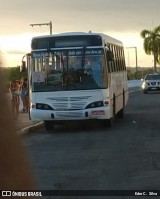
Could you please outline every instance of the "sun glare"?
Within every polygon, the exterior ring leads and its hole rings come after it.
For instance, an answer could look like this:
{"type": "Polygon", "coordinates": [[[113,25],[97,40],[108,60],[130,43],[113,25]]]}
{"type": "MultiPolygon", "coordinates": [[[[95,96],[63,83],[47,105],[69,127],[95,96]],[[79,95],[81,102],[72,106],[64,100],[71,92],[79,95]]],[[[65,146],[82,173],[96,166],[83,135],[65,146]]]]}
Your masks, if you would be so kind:
{"type": "Polygon", "coordinates": [[[126,65],[131,67],[135,67],[136,65],[136,56],[135,47],[137,50],[137,63],[139,67],[152,67],[153,65],[153,59],[152,55],[146,55],[143,48],[143,40],[140,36],[140,33],[138,32],[129,32],[121,33],[115,32],[111,32],[107,34],[123,42],[125,54],[126,61],[126,65]]]}
{"type": "Polygon", "coordinates": [[[30,43],[31,35],[29,34],[21,34],[23,35],[19,35],[5,36],[0,36],[0,44],[1,50],[5,52],[10,51],[28,51],[30,48],[30,43]]]}
{"type": "Polygon", "coordinates": [[[1,56],[3,59],[4,67],[14,67],[21,64],[21,60],[24,54],[25,54],[31,51],[31,46],[30,48],[31,42],[32,37],[37,36],[37,33],[23,33],[25,34],[15,35],[11,35],[5,36],[7,35],[1,35],[0,38],[0,48],[1,56]]]}
{"type": "MultiPolygon", "coordinates": [[[[30,33],[26,33],[18,35],[7,35],[9,36],[4,35],[0,36],[0,49],[1,55],[3,58],[5,65],[4,67],[14,67],[21,64],[21,62],[23,55],[31,51],[31,39],[35,36],[41,35],[45,33],[38,33],[28,32],[30,33]]],[[[137,52],[138,66],[142,67],[144,66],[151,67],[153,64],[153,60],[152,56],[149,56],[145,54],[143,47],[143,40],[140,36],[138,32],[130,33],[131,32],[128,33],[108,32],[107,31],[104,33],[119,40],[123,42],[124,48],[125,49],[126,65],[129,66],[134,67],[135,65],[135,50],[134,48],[126,49],[129,47],[135,47],[137,48],[137,52]]]]}

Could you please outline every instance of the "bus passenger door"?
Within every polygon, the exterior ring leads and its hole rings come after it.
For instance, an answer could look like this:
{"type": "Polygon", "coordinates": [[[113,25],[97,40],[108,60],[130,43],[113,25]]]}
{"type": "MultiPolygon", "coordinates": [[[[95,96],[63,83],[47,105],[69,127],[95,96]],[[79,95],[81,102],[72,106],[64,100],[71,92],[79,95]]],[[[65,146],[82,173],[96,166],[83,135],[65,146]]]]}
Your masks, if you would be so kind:
{"type": "Polygon", "coordinates": [[[29,52],[26,56],[27,62],[26,67],[27,73],[28,85],[28,89],[29,93],[28,91],[29,99],[29,106],[28,104],[29,109],[28,107],[29,118],[31,121],[30,112],[30,107],[31,109],[30,104],[31,99],[30,101],[31,94],[30,96],[31,88],[31,69],[32,71],[31,67],[32,69],[31,65],[32,67],[31,60],[31,55],[29,52]]]}

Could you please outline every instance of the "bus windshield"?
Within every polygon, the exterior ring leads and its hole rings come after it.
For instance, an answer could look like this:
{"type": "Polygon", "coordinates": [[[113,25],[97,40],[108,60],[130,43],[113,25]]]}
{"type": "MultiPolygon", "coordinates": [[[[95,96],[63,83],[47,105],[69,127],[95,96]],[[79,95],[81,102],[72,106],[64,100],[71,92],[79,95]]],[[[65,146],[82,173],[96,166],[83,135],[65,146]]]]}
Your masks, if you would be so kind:
{"type": "Polygon", "coordinates": [[[88,49],[63,49],[53,50],[49,52],[38,51],[32,52],[32,92],[43,92],[58,91],[77,90],[100,89],[107,88],[107,70],[105,66],[104,50],[97,48],[88,49]]]}

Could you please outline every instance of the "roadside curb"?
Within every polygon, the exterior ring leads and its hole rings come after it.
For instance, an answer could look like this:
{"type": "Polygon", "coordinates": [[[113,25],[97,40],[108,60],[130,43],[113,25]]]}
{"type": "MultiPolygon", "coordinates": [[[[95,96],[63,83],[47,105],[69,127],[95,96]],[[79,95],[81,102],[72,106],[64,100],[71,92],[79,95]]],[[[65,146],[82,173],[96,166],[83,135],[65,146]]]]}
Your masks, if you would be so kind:
{"type": "Polygon", "coordinates": [[[142,90],[141,87],[137,87],[134,89],[130,89],[128,90],[129,94],[136,92],[138,92],[142,90]]]}
{"type": "Polygon", "coordinates": [[[22,135],[26,134],[36,129],[40,128],[44,126],[44,122],[40,122],[38,123],[24,128],[19,131],[18,132],[22,135]]]}

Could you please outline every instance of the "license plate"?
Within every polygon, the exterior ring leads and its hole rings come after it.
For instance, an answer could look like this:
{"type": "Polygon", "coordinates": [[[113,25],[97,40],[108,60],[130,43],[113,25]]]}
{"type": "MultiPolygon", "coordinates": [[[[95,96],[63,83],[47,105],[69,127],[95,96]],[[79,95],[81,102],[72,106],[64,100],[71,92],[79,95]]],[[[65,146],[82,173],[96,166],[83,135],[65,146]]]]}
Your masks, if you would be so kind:
{"type": "Polygon", "coordinates": [[[105,114],[104,110],[99,110],[95,111],[91,111],[91,115],[104,115],[105,114]]]}

